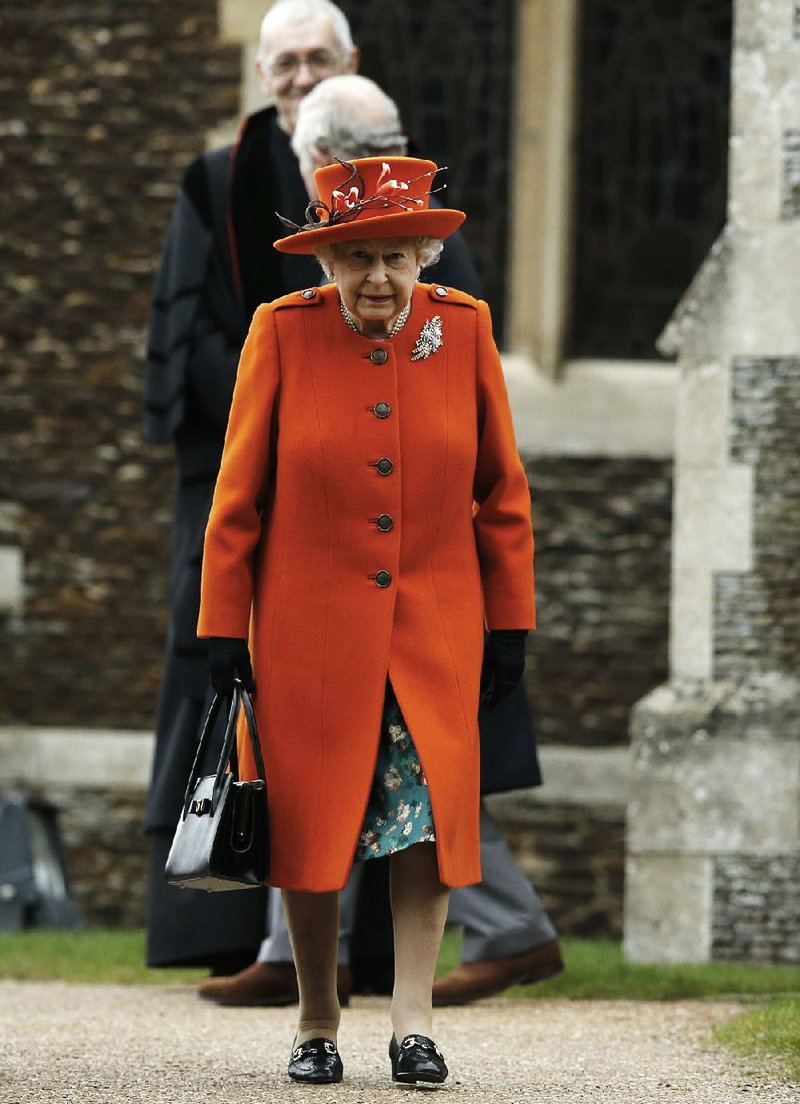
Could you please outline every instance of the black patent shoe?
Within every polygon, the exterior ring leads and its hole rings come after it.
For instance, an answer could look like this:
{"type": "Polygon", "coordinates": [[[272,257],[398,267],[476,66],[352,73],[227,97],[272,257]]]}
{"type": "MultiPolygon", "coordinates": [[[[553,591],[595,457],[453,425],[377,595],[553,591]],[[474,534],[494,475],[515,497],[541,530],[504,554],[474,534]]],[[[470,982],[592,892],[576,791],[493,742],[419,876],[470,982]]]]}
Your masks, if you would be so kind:
{"type": "Polygon", "coordinates": [[[343,1065],[336,1046],[332,1041],[320,1036],[302,1043],[293,1048],[288,1068],[288,1076],[295,1081],[310,1084],[326,1084],[342,1082],[343,1065]]]}
{"type": "Polygon", "coordinates": [[[441,1051],[431,1039],[423,1035],[409,1034],[398,1044],[396,1037],[392,1036],[389,1048],[392,1070],[392,1080],[398,1083],[419,1088],[434,1088],[444,1082],[448,1075],[448,1069],[441,1051]]]}

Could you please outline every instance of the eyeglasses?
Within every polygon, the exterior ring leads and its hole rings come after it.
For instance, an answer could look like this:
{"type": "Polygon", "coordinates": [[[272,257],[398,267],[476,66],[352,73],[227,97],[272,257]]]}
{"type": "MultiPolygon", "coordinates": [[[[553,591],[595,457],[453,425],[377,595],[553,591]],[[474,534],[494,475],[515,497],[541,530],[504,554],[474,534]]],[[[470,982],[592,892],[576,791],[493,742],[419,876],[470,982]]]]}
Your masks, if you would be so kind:
{"type": "Polygon", "coordinates": [[[340,57],[331,51],[324,49],[317,49],[305,54],[280,54],[267,63],[267,71],[275,78],[287,78],[295,75],[303,64],[316,76],[322,76],[338,68],[341,63],[340,57]]]}

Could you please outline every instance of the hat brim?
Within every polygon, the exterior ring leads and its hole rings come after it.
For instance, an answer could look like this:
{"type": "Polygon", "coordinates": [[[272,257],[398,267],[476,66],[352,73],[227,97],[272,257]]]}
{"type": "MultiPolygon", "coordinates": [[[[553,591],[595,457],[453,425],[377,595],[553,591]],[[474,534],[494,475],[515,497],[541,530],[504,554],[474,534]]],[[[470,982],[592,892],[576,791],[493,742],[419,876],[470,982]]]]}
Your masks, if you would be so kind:
{"type": "Polygon", "coordinates": [[[277,251],[290,254],[312,254],[320,244],[339,242],[401,237],[426,236],[443,239],[453,233],[465,220],[465,212],[441,208],[419,211],[407,211],[365,218],[358,218],[331,226],[321,225],[319,229],[298,232],[273,242],[277,251]]]}

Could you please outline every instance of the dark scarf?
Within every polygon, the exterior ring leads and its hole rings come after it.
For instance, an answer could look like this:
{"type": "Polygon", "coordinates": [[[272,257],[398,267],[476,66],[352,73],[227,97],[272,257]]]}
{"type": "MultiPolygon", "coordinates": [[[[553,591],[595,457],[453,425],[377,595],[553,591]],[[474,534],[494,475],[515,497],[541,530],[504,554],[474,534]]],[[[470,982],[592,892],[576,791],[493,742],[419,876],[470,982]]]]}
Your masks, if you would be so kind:
{"type": "Polygon", "coordinates": [[[249,319],[261,303],[268,302],[291,291],[318,284],[321,278],[319,266],[313,257],[299,257],[277,254],[272,243],[287,233],[275,215],[276,211],[296,221],[302,221],[308,197],[288,136],[278,126],[276,109],[268,108],[251,115],[246,123],[234,156],[230,195],[230,205],[245,309],[249,319]]]}

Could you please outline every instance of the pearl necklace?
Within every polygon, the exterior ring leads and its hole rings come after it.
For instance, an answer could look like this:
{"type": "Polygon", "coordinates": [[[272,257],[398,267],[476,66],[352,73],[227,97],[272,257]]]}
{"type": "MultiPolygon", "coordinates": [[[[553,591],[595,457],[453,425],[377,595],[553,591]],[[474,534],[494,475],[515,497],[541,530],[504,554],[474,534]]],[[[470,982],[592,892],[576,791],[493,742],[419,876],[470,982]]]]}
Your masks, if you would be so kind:
{"type": "MultiPolygon", "coordinates": [[[[404,326],[410,314],[411,306],[411,299],[406,306],[399,314],[390,332],[382,339],[373,339],[376,340],[385,340],[394,337],[404,326]]],[[[361,334],[362,332],[358,327],[340,296],[340,305],[342,316],[349,327],[356,333],[361,334]]]]}

